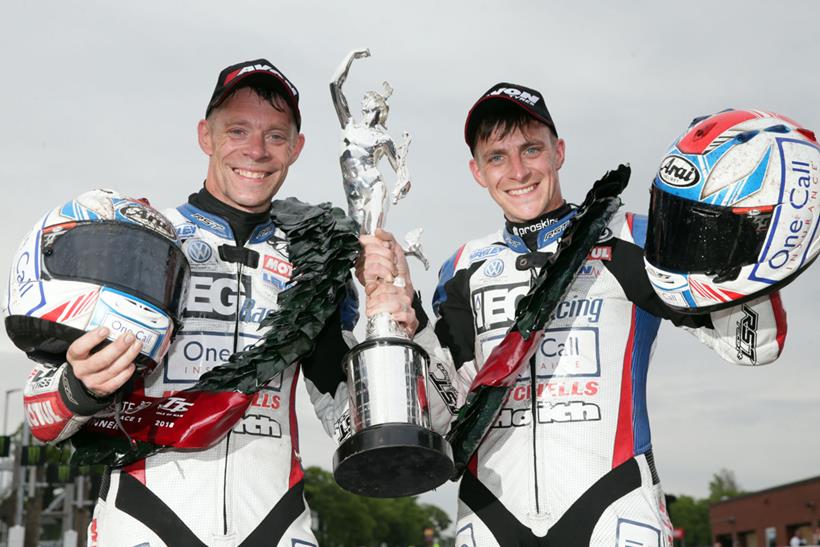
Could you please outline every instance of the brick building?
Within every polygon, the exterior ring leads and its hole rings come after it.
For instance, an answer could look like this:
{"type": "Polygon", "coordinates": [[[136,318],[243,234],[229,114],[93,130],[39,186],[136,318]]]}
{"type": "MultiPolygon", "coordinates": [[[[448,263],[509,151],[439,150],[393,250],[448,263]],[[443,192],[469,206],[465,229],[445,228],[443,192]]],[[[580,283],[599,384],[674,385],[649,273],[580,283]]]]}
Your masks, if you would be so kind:
{"type": "Polygon", "coordinates": [[[804,540],[806,545],[820,545],[820,476],[716,502],[710,506],[710,522],[714,541],[725,547],[779,547],[788,545],[790,540],[795,533],[804,540]]]}

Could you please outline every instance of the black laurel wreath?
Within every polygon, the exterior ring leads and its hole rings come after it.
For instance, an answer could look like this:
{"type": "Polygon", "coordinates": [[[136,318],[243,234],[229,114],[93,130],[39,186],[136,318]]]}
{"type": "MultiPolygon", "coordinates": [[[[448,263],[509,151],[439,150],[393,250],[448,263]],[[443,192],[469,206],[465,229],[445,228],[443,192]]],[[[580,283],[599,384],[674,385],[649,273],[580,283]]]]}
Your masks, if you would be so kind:
{"type": "MultiPolygon", "coordinates": [[[[551,313],[570,287],[586,257],[621,204],[619,196],[629,182],[630,170],[629,166],[621,165],[617,169],[608,172],[594,184],[562,235],[557,251],[549,258],[530,290],[517,304],[515,321],[509,331],[518,331],[525,340],[533,333],[543,329],[551,313]]],[[[447,436],[452,446],[455,466],[451,479],[456,480],[462,475],[470,459],[495,421],[502,406],[507,398],[510,387],[481,385],[470,392],[447,436]]]]}
{"type": "MultiPolygon", "coordinates": [[[[281,372],[314,351],[316,339],[329,318],[339,306],[346,293],[346,286],[358,249],[358,226],[341,210],[326,202],[315,206],[291,198],[273,202],[271,209],[272,222],[286,234],[290,260],[294,266],[291,285],[279,295],[278,308],[260,323],[259,329],[267,329],[259,342],[246,350],[233,354],[227,362],[203,374],[195,385],[187,389],[193,391],[237,391],[249,395],[257,392],[281,372]]],[[[169,447],[141,441],[130,442],[125,436],[116,437],[80,432],[71,438],[75,448],[71,465],[105,464],[116,467],[126,465],[169,447]]]]}

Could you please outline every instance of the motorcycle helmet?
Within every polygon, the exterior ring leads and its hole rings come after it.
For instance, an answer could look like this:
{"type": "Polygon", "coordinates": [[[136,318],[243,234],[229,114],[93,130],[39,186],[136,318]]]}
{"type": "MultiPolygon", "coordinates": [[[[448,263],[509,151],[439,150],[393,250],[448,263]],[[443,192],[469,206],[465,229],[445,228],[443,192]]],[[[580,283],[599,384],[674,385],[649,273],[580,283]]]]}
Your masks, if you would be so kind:
{"type": "Polygon", "coordinates": [[[180,322],[190,275],[190,267],[181,249],[172,223],[145,202],[133,199],[111,190],[95,190],[86,193],[46,214],[25,238],[17,251],[11,267],[6,309],[6,330],[13,343],[36,361],[56,365],[65,362],[67,347],[82,334],[101,326],[109,328],[109,337],[103,345],[130,331],[142,344],[141,352],[136,361],[138,373],[147,374],[161,361],[180,322]]]}
{"type": "Polygon", "coordinates": [[[820,175],[820,149],[814,134],[789,118],[774,113],[752,110],[728,110],[694,120],[687,131],[672,144],[662,161],[652,186],[645,252],[646,270],[655,291],[666,304],[679,311],[695,313],[709,312],[733,306],[784,286],[810,265],[820,251],[818,179],[820,175]]]}

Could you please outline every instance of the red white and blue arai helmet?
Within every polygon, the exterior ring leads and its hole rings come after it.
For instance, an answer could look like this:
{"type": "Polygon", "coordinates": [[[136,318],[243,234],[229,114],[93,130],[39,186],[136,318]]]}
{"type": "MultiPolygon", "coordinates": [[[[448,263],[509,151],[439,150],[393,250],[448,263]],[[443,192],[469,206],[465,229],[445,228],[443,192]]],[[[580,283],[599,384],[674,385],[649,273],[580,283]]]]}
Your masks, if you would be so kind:
{"type": "Polygon", "coordinates": [[[727,110],[714,115],[694,120],[685,134],[673,143],[662,161],[652,187],[645,257],[649,278],[656,292],[667,305],[685,312],[708,312],[732,306],[784,286],[806,268],[820,254],[820,232],[817,227],[820,216],[820,149],[814,134],[789,118],[773,113],[750,110],[727,110]]]}
{"type": "Polygon", "coordinates": [[[79,336],[101,325],[110,330],[109,341],[129,332],[144,344],[136,361],[139,373],[149,373],[164,356],[181,317],[190,275],[190,267],[181,249],[172,223],[145,202],[130,198],[110,190],[93,190],[47,213],[25,238],[19,248],[12,264],[7,295],[6,328],[11,340],[34,360],[52,364],[64,363],[67,347],[79,336]]]}

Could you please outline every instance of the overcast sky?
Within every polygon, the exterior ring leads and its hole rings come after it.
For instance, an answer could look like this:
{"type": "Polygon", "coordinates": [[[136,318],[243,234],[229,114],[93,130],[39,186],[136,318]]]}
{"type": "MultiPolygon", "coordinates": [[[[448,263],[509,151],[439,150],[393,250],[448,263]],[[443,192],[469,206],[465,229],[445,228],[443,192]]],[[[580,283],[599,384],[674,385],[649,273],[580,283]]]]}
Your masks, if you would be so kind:
{"type": "MultiPolygon", "coordinates": [[[[634,176],[624,198],[630,211],[646,212],[650,181],[666,148],[694,117],[731,107],[775,110],[820,130],[819,3],[812,1],[585,2],[518,1],[314,2],[182,1],[100,2],[63,0],[6,3],[0,23],[0,177],[7,196],[0,204],[5,227],[0,234],[0,263],[8,265],[22,236],[42,213],[90,188],[108,187],[149,199],[159,207],[176,206],[201,185],[207,162],[196,143],[195,130],[222,67],[263,56],[287,74],[300,90],[306,147],[279,195],[345,205],[338,165],[339,128],[328,90],[329,78],[350,49],[369,46],[373,57],[355,62],[344,90],[355,113],[364,90],[379,89],[384,78],[394,87],[388,128],[397,139],[405,129],[414,135],[408,160],[414,187],[407,199],[390,212],[388,227],[400,234],[419,225],[425,229],[424,246],[436,269],[463,241],[494,231],[503,217],[469,173],[462,133],[466,112],[477,97],[498,80],[515,82],[541,89],[567,148],[567,161],[560,174],[565,197],[579,202],[595,179],[620,162],[630,162],[634,176]]],[[[648,399],[657,466],[667,493],[705,496],[710,475],[723,467],[734,470],[743,489],[754,490],[820,475],[817,339],[820,266],[816,266],[784,291],[790,334],[781,359],[771,366],[750,369],[727,365],[689,336],[668,325],[662,329],[650,374],[648,399]]],[[[329,468],[332,448],[302,395],[300,420],[304,463],[329,468]]],[[[2,333],[0,343],[4,364],[0,392],[20,386],[30,366],[2,333]]],[[[428,306],[436,275],[414,266],[414,279],[428,306]]],[[[454,513],[456,492],[451,485],[425,498],[454,513]]],[[[11,399],[10,423],[20,420],[19,393],[11,399]]]]}

